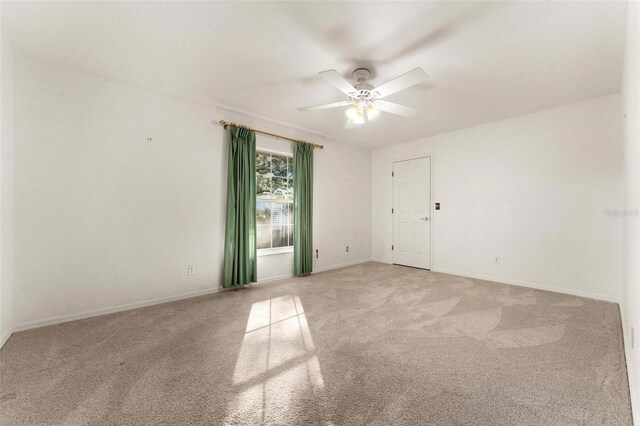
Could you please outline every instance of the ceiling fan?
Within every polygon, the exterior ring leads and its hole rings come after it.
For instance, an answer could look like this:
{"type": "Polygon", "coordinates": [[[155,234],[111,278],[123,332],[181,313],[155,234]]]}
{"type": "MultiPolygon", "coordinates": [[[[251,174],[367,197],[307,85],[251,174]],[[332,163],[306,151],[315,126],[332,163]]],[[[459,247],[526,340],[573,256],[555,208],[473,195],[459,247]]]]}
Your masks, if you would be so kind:
{"type": "Polygon", "coordinates": [[[421,68],[416,68],[378,87],[365,83],[371,74],[368,68],[358,68],[353,73],[353,78],[358,82],[355,86],[350,83],[339,73],[335,70],[329,70],[318,73],[347,96],[347,100],[323,105],[296,108],[300,111],[306,111],[326,109],[347,106],[352,106],[345,111],[348,118],[345,126],[346,130],[374,119],[381,111],[404,116],[411,116],[416,113],[417,109],[383,100],[387,96],[427,80],[428,76],[421,68]]]}

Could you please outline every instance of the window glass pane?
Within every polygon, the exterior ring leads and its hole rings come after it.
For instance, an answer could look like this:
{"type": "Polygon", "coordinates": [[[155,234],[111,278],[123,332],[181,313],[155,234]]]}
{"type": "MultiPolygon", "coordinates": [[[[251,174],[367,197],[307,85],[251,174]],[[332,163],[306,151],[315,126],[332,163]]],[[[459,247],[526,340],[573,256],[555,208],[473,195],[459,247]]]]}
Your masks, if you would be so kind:
{"type": "Polygon", "coordinates": [[[288,182],[286,178],[279,177],[275,177],[272,179],[273,185],[273,194],[275,199],[283,199],[286,197],[288,188],[288,182]]]}
{"type": "Polygon", "coordinates": [[[271,212],[271,208],[269,203],[258,202],[256,206],[256,223],[259,225],[270,225],[271,212]]]}
{"type": "Polygon", "coordinates": [[[288,179],[287,182],[288,189],[284,192],[284,198],[288,200],[293,200],[294,195],[293,192],[294,192],[293,187],[293,179],[288,179]]]}
{"type": "Polygon", "coordinates": [[[294,245],[293,236],[294,225],[293,224],[287,226],[288,230],[288,238],[289,246],[293,246],[294,245]]]}
{"type": "Polygon", "coordinates": [[[262,195],[271,194],[272,190],[271,173],[271,155],[263,153],[257,153],[256,162],[256,168],[257,194],[262,195]]]}
{"type": "Polygon", "coordinates": [[[275,227],[279,227],[287,224],[287,205],[283,203],[271,203],[271,224],[272,228],[275,227]]]}
{"type": "Polygon", "coordinates": [[[271,155],[267,153],[262,153],[258,152],[256,158],[256,172],[259,174],[268,174],[271,170],[271,155]]]}
{"type": "Polygon", "coordinates": [[[291,158],[287,158],[287,177],[291,179],[293,178],[293,159],[291,158]]]}
{"type": "Polygon", "coordinates": [[[272,227],[272,247],[285,247],[289,245],[288,242],[287,225],[281,225],[276,227],[272,227]]]}
{"type": "Polygon", "coordinates": [[[289,221],[289,205],[284,203],[282,203],[282,225],[287,225],[289,221]]]}
{"type": "Polygon", "coordinates": [[[257,153],[256,164],[257,195],[258,199],[256,205],[257,249],[265,249],[293,246],[293,203],[293,163],[290,157],[276,155],[264,153],[257,153]],[[276,202],[276,200],[289,202],[276,202]]]}
{"type": "Polygon", "coordinates": [[[256,191],[258,196],[268,196],[272,191],[272,180],[264,175],[257,174],[256,179],[256,187],[257,191],[256,191]]]}
{"type": "Polygon", "coordinates": [[[287,157],[273,155],[272,158],[272,172],[274,176],[281,177],[287,177],[287,157]]]}
{"type": "Polygon", "coordinates": [[[287,224],[292,225],[294,224],[294,207],[292,203],[286,205],[288,205],[288,217],[287,224]]]}
{"type": "Polygon", "coordinates": [[[271,248],[271,234],[270,227],[267,223],[267,225],[256,225],[257,237],[257,249],[271,248]]]}

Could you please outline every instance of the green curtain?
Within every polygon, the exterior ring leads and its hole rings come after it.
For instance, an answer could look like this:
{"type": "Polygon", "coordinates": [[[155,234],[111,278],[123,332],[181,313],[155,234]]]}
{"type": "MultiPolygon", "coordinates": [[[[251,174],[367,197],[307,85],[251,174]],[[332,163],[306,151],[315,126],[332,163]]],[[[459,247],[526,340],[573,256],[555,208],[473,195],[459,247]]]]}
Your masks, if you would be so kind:
{"type": "Polygon", "coordinates": [[[293,166],[294,180],[293,178],[294,194],[294,275],[299,276],[309,275],[312,271],[313,255],[312,228],[313,198],[313,146],[308,144],[299,143],[295,143],[294,147],[293,166]]]}
{"type": "Polygon", "coordinates": [[[229,126],[229,145],[227,187],[227,199],[224,256],[223,277],[223,284],[225,288],[244,285],[257,280],[256,253],[256,152],[255,133],[247,129],[229,126]]]}

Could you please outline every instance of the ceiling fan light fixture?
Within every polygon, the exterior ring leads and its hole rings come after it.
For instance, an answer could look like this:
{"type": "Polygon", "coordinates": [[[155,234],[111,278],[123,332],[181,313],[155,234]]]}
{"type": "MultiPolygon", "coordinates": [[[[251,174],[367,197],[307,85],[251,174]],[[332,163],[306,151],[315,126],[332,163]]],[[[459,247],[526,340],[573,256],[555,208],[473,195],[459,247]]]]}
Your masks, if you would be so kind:
{"type": "Polygon", "coordinates": [[[365,123],[364,114],[360,113],[358,113],[355,118],[352,118],[353,123],[358,124],[363,124],[365,123]]]}
{"type": "Polygon", "coordinates": [[[376,118],[379,114],[380,112],[375,106],[370,104],[370,105],[367,106],[366,110],[367,118],[368,120],[372,120],[376,118]]]}
{"type": "Polygon", "coordinates": [[[359,113],[359,109],[357,105],[354,104],[353,106],[348,109],[347,108],[346,115],[349,119],[354,120],[358,117],[359,113]]]}

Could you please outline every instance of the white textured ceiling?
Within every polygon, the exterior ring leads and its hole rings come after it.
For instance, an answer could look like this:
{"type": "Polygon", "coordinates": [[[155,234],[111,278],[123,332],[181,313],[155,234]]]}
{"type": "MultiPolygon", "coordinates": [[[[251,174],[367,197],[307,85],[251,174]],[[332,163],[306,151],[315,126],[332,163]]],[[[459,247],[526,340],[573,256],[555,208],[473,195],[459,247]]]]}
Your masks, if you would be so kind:
{"type": "Polygon", "coordinates": [[[393,144],[612,93],[620,90],[623,56],[626,8],[625,2],[546,2],[443,2],[433,3],[411,2],[179,2],[2,2],[2,29],[16,53],[158,91],[195,100],[212,102],[313,130],[332,138],[370,147],[393,144]],[[335,69],[349,77],[354,68],[365,66],[374,69],[372,84],[379,85],[419,65],[431,76],[428,82],[387,98],[421,110],[413,119],[383,114],[372,123],[344,131],[344,110],[298,112],[295,107],[340,101],[345,96],[316,75],[320,70],[335,69]]]}

